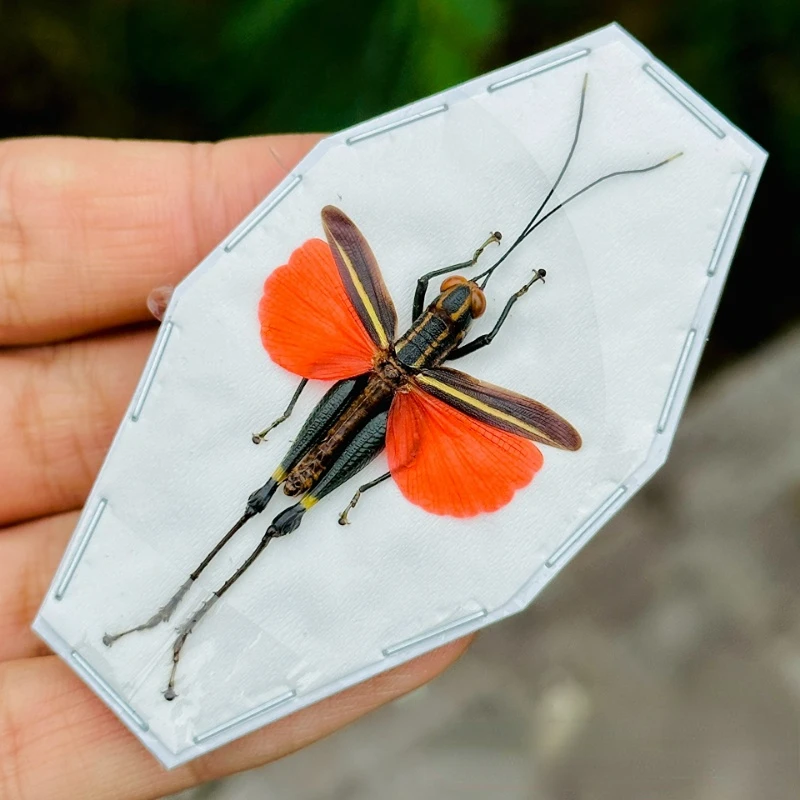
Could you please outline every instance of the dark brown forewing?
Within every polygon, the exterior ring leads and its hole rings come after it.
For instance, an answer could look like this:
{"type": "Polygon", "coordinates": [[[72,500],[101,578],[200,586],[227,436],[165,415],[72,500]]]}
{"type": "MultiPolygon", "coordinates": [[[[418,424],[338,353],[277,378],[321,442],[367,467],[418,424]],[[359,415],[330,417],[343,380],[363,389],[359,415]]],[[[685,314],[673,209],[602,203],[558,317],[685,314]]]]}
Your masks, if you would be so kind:
{"type": "Polygon", "coordinates": [[[335,206],[326,206],[321,212],[324,229],[345,288],[352,303],[372,339],[378,347],[385,348],[394,341],[397,318],[396,310],[384,282],[377,262],[367,241],[350,218],[335,206]]]}
{"type": "Polygon", "coordinates": [[[418,385],[427,392],[469,415],[500,429],[540,443],[568,450],[578,450],[582,444],[580,434],[570,423],[541,403],[498,386],[480,381],[465,373],[449,368],[442,367],[425,370],[415,378],[418,385]]]}

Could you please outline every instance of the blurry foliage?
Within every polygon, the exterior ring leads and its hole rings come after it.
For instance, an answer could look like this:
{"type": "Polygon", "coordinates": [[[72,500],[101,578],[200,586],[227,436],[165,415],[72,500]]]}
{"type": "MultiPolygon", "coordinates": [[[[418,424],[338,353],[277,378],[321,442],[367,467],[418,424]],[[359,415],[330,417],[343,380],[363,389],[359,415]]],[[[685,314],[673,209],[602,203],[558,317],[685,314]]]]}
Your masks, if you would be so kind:
{"type": "Polygon", "coordinates": [[[576,0],[325,0],[70,0],[0,0],[0,135],[63,134],[126,137],[212,139],[242,134],[302,130],[335,130],[581,34],[615,18],[772,154],[713,333],[707,365],[752,347],[799,316],[800,298],[782,284],[792,282],[800,254],[800,227],[793,221],[800,183],[800,85],[800,4],[777,0],[674,0],[669,4],[646,0],[607,0],[589,6],[576,0]]]}
{"type": "Polygon", "coordinates": [[[577,0],[515,0],[514,24],[504,42],[504,54],[510,61],[530,53],[531,31],[545,32],[536,39],[536,47],[549,47],[616,19],[686,81],[769,152],[770,157],[754,201],[701,365],[704,372],[746,351],[800,320],[800,293],[797,289],[797,272],[800,267],[800,228],[795,217],[800,197],[800,3],[781,0],[673,0],[670,4],[647,0],[597,3],[589,11],[577,0]]]}
{"type": "Polygon", "coordinates": [[[75,0],[69,4],[41,1],[0,2],[0,74],[1,134],[62,133],[116,136],[212,138],[269,131],[334,130],[466,79],[479,72],[504,26],[505,0],[384,0],[380,2],[334,2],[315,0],[230,0],[226,4],[197,0],[143,0],[136,2],[75,0]]]}

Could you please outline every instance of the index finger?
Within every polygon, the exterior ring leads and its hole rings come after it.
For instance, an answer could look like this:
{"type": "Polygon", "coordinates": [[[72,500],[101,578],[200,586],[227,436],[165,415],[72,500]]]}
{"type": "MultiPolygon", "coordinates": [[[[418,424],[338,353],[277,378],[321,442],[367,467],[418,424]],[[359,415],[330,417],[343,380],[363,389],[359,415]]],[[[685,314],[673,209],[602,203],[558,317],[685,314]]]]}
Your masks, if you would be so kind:
{"type": "Polygon", "coordinates": [[[120,141],[55,138],[22,139],[0,142],[0,346],[56,341],[147,319],[146,295],[157,286],[176,283],[210,251],[284,176],[320,137],[314,135],[291,135],[229,140],[217,144],[120,141]]]}

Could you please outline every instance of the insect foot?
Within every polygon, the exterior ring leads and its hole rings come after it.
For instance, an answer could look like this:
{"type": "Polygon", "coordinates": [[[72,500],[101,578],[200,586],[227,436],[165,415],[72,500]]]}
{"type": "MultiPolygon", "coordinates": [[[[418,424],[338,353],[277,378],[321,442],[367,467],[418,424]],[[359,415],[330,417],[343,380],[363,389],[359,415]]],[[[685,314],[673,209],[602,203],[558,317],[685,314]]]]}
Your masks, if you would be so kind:
{"type": "Polygon", "coordinates": [[[175,683],[177,668],[183,646],[196,625],[219,598],[219,594],[213,594],[210,598],[203,602],[197,611],[185,622],[177,629],[178,635],[173,645],[173,662],[168,685],[163,695],[167,701],[173,701],[177,696],[175,689],[175,683]]]}
{"type": "Polygon", "coordinates": [[[116,634],[111,634],[105,633],[101,640],[106,647],[111,647],[115,641],[131,633],[146,630],[155,627],[161,623],[169,620],[180,602],[193,583],[195,579],[190,577],[178,590],[169,601],[144,623],[116,634]]]}
{"type": "Polygon", "coordinates": [[[359,489],[355,494],[346,508],[340,514],[338,520],[339,525],[344,526],[350,524],[348,517],[349,512],[355,507],[359,500],[362,492],[359,489]]]}
{"type": "Polygon", "coordinates": [[[513,295],[518,298],[526,294],[533,284],[539,281],[545,283],[546,269],[536,269],[533,278],[513,295]]]}
{"type": "Polygon", "coordinates": [[[338,524],[341,526],[345,526],[351,524],[348,518],[348,514],[349,508],[348,509],[340,513],[338,520],[338,524]]]}
{"type": "Polygon", "coordinates": [[[476,264],[484,250],[491,244],[495,243],[498,244],[502,241],[502,234],[498,231],[493,232],[487,239],[475,252],[471,261],[472,265],[476,264]]]}
{"type": "Polygon", "coordinates": [[[260,432],[252,434],[251,439],[253,443],[257,445],[265,441],[270,431],[287,420],[291,414],[284,413],[266,428],[260,432]]]}

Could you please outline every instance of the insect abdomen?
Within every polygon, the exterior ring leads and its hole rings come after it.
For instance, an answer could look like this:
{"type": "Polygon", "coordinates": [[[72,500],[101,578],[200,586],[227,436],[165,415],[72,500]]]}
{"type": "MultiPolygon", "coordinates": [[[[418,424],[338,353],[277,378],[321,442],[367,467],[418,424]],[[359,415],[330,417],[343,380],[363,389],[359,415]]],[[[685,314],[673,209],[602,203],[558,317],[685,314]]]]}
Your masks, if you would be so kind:
{"type": "Polygon", "coordinates": [[[278,472],[279,479],[288,474],[312,445],[321,440],[337,418],[367,382],[366,377],[343,380],[338,382],[328,390],[309,416],[280,465],[278,472]]]}
{"type": "Polygon", "coordinates": [[[311,502],[315,502],[323,497],[348,480],[362,469],[384,449],[386,430],[389,411],[385,410],[374,417],[363,427],[347,446],[334,464],[314,488],[312,492],[311,502]]]}
{"type": "Polygon", "coordinates": [[[284,485],[284,493],[291,497],[308,491],[317,483],[334,461],[364,425],[388,406],[393,395],[393,391],[383,380],[376,376],[372,376],[360,392],[352,396],[347,405],[341,410],[324,436],[313,446],[306,453],[287,474],[284,485]]]}

